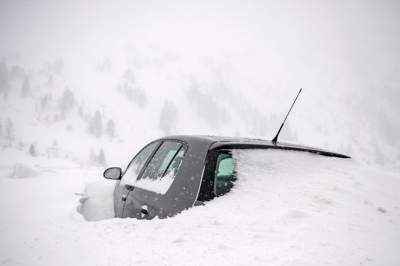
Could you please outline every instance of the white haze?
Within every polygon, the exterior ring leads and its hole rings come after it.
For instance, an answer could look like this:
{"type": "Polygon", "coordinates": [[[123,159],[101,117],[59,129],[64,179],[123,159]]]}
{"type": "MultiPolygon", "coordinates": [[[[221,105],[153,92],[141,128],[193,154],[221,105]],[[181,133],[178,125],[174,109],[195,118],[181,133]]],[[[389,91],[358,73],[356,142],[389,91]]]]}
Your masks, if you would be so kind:
{"type": "MultiPolygon", "coordinates": [[[[114,119],[124,145],[117,148],[129,147],[119,159],[108,159],[119,164],[138,147],[149,139],[166,134],[189,133],[235,135],[272,138],[299,87],[305,88],[282,135],[283,139],[347,153],[366,162],[398,166],[400,155],[400,121],[397,117],[400,112],[400,51],[400,21],[399,17],[400,5],[395,1],[295,1],[249,1],[245,3],[238,1],[145,1],[98,1],[34,1],[2,1],[0,10],[1,60],[10,68],[15,65],[22,67],[29,77],[34,88],[33,99],[44,95],[43,83],[47,77],[42,71],[57,59],[62,63],[62,70],[52,94],[60,95],[66,86],[70,88],[89,114],[102,109],[102,116],[114,119]],[[132,108],[121,108],[122,97],[116,97],[115,88],[120,82],[127,69],[131,70],[146,99],[146,104],[139,105],[139,111],[132,108]],[[159,123],[161,109],[165,100],[177,107],[170,130],[160,130],[159,123]]],[[[27,145],[32,142],[45,147],[55,139],[64,149],[73,148],[71,154],[88,154],[90,148],[105,147],[107,156],[117,147],[96,139],[90,145],[76,139],[87,138],[87,127],[78,123],[72,114],[58,125],[74,123],[72,133],[57,139],[54,127],[36,127],[37,135],[52,137],[46,144],[28,136],[33,133],[17,125],[37,123],[26,113],[26,105],[36,105],[10,97],[2,102],[0,119],[12,118],[16,126],[16,135],[27,145]]],[[[20,85],[18,81],[14,87],[19,95],[20,85]]]]}
{"type": "Polygon", "coordinates": [[[400,208],[398,193],[400,161],[400,6],[399,1],[52,1],[17,1],[0,0],[0,212],[0,265],[160,265],[217,264],[266,265],[400,265],[398,255],[400,208]],[[210,134],[267,138],[273,138],[300,86],[304,89],[281,135],[281,140],[320,147],[350,155],[355,159],[345,160],[285,151],[245,151],[233,153],[238,163],[238,180],[231,192],[200,207],[192,208],[170,219],[139,220],[113,218],[113,182],[101,177],[106,166],[125,166],[136,152],[151,139],[170,134],[210,134]],[[79,207],[80,196],[87,203],[79,207]]]}

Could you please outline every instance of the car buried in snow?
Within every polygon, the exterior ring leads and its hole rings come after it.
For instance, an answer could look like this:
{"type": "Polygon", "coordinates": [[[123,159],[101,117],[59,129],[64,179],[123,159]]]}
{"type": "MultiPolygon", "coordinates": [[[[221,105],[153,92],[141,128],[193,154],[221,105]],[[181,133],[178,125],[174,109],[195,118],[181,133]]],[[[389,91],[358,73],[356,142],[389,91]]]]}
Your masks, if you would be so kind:
{"type": "Polygon", "coordinates": [[[164,218],[173,216],[187,209],[197,205],[201,205],[208,201],[225,194],[233,187],[236,179],[236,165],[235,160],[232,156],[232,152],[237,149],[275,149],[314,153],[320,155],[344,158],[349,158],[349,156],[319,149],[267,140],[242,138],[234,138],[211,136],[182,135],[161,138],[151,142],[139,151],[130,162],[125,170],[118,167],[107,168],[103,175],[107,179],[117,180],[114,190],[113,198],[114,202],[114,212],[116,217],[132,217],[140,219],[151,219],[155,217],[164,218]]]}

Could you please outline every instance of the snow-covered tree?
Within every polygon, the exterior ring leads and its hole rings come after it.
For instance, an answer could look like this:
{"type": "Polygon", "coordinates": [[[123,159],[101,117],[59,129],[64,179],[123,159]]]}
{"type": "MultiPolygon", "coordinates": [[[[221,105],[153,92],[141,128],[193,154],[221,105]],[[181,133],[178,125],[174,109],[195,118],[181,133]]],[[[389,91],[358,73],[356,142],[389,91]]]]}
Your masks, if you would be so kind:
{"type": "Polygon", "coordinates": [[[60,100],[59,104],[62,118],[64,119],[67,113],[74,107],[76,102],[75,97],[73,93],[70,89],[66,88],[60,100]]]}
{"type": "MultiPolygon", "coordinates": [[[[210,95],[202,91],[200,87],[194,79],[188,90],[186,91],[188,99],[192,108],[196,111],[198,115],[206,121],[211,127],[216,128],[220,127],[221,125],[225,125],[229,120],[229,114],[223,106],[219,105],[219,103],[210,95]]],[[[227,91],[226,95],[230,95],[227,91]]]]}
{"type": "Polygon", "coordinates": [[[89,132],[94,135],[98,138],[102,136],[103,132],[103,127],[102,118],[100,112],[97,110],[92,118],[90,119],[89,124],[89,132]]]}
{"type": "Polygon", "coordinates": [[[58,142],[55,140],[54,140],[51,146],[47,149],[46,153],[48,158],[57,157],[59,156],[59,151],[58,142]]]}
{"type": "Polygon", "coordinates": [[[21,151],[25,150],[26,145],[25,144],[22,140],[19,140],[17,144],[17,149],[21,151]]]}
{"type": "Polygon", "coordinates": [[[11,80],[20,80],[27,76],[26,75],[25,71],[21,66],[15,65],[13,66],[12,66],[10,71],[9,72],[10,76],[9,74],[11,80]]]}
{"type": "Polygon", "coordinates": [[[79,103],[78,106],[78,114],[80,118],[86,122],[89,122],[91,118],[91,114],[85,111],[84,106],[84,104],[83,103],[79,103]]]}
{"type": "Polygon", "coordinates": [[[113,120],[111,119],[110,118],[107,122],[106,128],[106,132],[108,136],[112,138],[115,137],[115,124],[113,120]]]}
{"type": "Polygon", "coordinates": [[[94,149],[90,149],[89,159],[89,163],[93,165],[101,166],[105,166],[106,164],[106,160],[104,150],[101,148],[98,155],[97,156],[93,150],[94,149]]]}
{"type": "Polygon", "coordinates": [[[89,154],[89,163],[92,164],[96,164],[97,160],[97,157],[93,149],[91,147],[89,154]]]}
{"type": "Polygon", "coordinates": [[[46,110],[49,105],[50,99],[51,101],[51,96],[50,94],[46,94],[46,95],[40,98],[40,106],[41,110],[46,110]]]}
{"type": "Polygon", "coordinates": [[[7,66],[5,62],[0,62],[0,93],[4,93],[5,96],[8,92],[9,88],[9,80],[8,75],[9,77],[8,71],[9,73],[7,66]]]}
{"type": "Polygon", "coordinates": [[[125,79],[130,82],[133,83],[135,83],[135,77],[134,73],[131,69],[127,69],[124,74],[124,79],[125,79]]]}
{"type": "Polygon", "coordinates": [[[9,117],[6,122],[5,129],[5,138],[8,143],[8,144],[10,147],[15,139],[15,132],[14,125],[11,119],[9,117]]]}
{"type": "Polygon", "coordinates": [[[101,148],[99,152],[99,154],[97,158],[98,162],[98,164],[102,166],[106,166],[106,160],[104,150],[101,148]]]}
{"type": "Polygon", "coordinates": [[[30,144],[29,149],[28,151],[31,156],[35,157],[37,156],[37,152],[35,144],[31,143],[33,144],[30,144]]]}
{"type": "Polygon", "coordinates": [[[28,76],[25,76],[21,89],[21,95],[22,97],[26,97],[30,95],[31,91],[30,81],[28,76]]]}
{"type": "Polygon", "coordinates": [[[177,109],[174,103],[167,101],[165,101],[160,114],[159,126],[162,131],[166,134],[170,134],[173,129],[175,128],[177,117],[177,109]]]}
{"type": "Polygon", "coordinates": [[[1,119],[0,121],[0,138],[4,137],[3,136],[3,127],[1,119]]]}
{"type": "Polygon", "coordinates": [[[101,62],[97,65],[96,70],[100,72],[110,72],[112,68],[112,64],[110,59],[108,58],[105,59],[105,60],[101,62]]]}
{"type": "Polygon", "coordinates": [[[64,61],[61,59],[57,59],[52,62],[49,62],[47,65],[48,71],[52,73],[59,74],[57,75],[62,75],[64,68],[64,61]]]}
{"type": "Polygon", "coordinates": [[[117,88],[117,90],[124,94],[128,100],[133,102],[139,106],[140,107],[144,108],[147,104],[147,97],[145,91],[139,87],[126,83],[124,83],[122,87],[120,84],[117,88]]]}
{"type": "Polygon", "coordinates": [[[54,88],[54,82],[53,77],[54,76],[50,75],[46,83],[46,87],[51,89],[54,88]]]}

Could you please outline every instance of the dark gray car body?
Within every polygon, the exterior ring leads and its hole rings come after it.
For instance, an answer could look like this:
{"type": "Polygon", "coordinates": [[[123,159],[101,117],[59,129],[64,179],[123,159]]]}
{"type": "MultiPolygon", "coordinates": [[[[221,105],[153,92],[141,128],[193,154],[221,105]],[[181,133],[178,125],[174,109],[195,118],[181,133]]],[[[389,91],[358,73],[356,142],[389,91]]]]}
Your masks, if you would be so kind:
{"type": "Polygon", "coordinates": [[[343,158],[349,158],[348,156],[315,148],[283,143],[273,143],[267,140],[255,139],[222,137],[210,136],[182,135],[180,136],[171,136],[158,139],[152,142],[176,141],[184,144],[186,148],[186,152],[176,174],[173,182],[165,194],[161,194],[138,187],[122,185],[120,181],[117,182],[114,193],[114,208],[116,217],[132,217],[140,219],[151,219],[155,217],[164,218],[173,216],[195,205],[214,198],[212,191],[213,174],[215,170],[215,154],[223,150],[242,149],[277,149],[309,152],[321,155],[343,158]]]}

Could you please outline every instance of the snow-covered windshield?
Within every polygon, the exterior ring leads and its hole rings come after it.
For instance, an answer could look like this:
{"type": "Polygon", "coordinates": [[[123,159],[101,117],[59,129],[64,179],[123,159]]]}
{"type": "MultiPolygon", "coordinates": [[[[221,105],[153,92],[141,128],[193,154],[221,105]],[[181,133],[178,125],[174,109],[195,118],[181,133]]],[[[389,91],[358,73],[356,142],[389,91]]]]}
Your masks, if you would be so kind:
{"type": "Polygon", "coordinates": [[[186,148],[182,143],[174,141],[164,141],[162,145],[158,149],[152,158],[141,176],[134,184],[134,186],[161,194],[166,193],[169,188],[172,184],[175,176],[182,161],[186,148]]]}
{"type": "Polygon", "coordinates": [[[159,143],[160,142],[154,142],[152,143],[151,143],[145,147],[137,154],[128,167],[121,181],[121,185],[128,184],[128,185],[132,185],[135,183],[138,176],[141,170],[151,154],[155,148],[159,143]]]}

